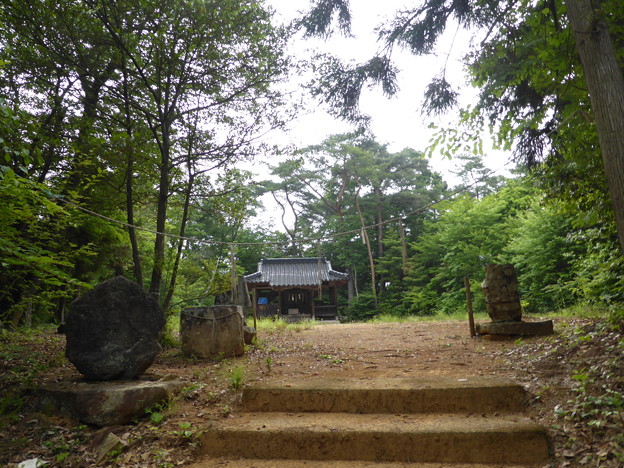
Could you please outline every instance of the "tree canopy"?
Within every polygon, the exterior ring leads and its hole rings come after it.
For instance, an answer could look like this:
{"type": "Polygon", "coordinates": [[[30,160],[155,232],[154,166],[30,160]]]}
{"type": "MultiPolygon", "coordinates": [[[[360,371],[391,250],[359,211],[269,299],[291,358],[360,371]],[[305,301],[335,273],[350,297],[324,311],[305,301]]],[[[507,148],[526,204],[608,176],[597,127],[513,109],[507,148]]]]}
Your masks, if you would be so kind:
{"type": "MultiPolygon", "coordinates": [[[[621,2],[610,0],[592,2],[588,0],[546,1],[525,0],[476,2],[441,0],[428,0],[396,12],[394,18],[377,28],[381,46],[378,53],[365,63],[352,65],[330,60],[321,69],[322,77],[315,92],[323,98],[335,115],[348,120],[361,121],[363,117],[359,109],[359,96],[365,84],[378,84],[385,94],[392,95],[397,91],[397,74],[391,58],[396,45],[418,55],[431,52],[444,31],[453,24],[474,31],[475,37],[470,53],[464,58],[468,71],[467,80],[479,89],[479,101],[473,108],[460,110],[463,120],[475,136],[483,127],[488,127],[496,134],[499,145],[514,150],[515,159],[530,167],[545,161],[555,165],[579,158],[603,158],[603,175],[614,210],[604,216],[615,216],[621,246],[624,248],[624,184],[621,179],[624,168],[624,138],[612,129],[624,127],[624,89],[621,21],[624,14],[621,2]]],[[[316,1],[300,24],[307,34],[326,36],[336,20],[343,31],[349,31],[348,2],[341,0],[316,1]]],[[[438,113],[451,109],[456,103],[457,92],[442,71],[425,90],[425,112],[438,113]]],[[[454,131],[447,134],[447,143],[456,150],[459,142],[453,139],[454,131]]]]}
{"type": "MultiPolygon", "coordinates": [[[[481,40],[466,57],[469,81],[479,88],[479,100],[474,107],[458,110],[464,128],[442,129],[433,143],[458,162],[460,185],[452,189],[425,156],[431,149],[409,148],[393,151],[365,130],[330,136],[310,146],[294,149],[278,160],[259,137],[283,124],[289,102],[282,83],[294,66],[284,51],[291,29],[273,26],[271,12],[258,2],[169,0],[58,2],[29,0],[4,2],[0,7],[0,200],[0,319],[4,325],[62,321],[68,303],[81,291],[112,275],[126,275],[151,292],[171,315],[186,305],[209,305],[230,287],[232,275],[252,273],[261,257],[327,256],[336,269],[349,272],[353,283],[340,302],[340,316],[351,321],[380,315],[425,315],[462,310],[464,277],[479,285],[487,262],[510,262],[516,264],[525,311],[541,312],[577,304],[593,304],[617,310],[624,297],[624,260],[618,248],[617,212],[611,176],[624,173],[606,164],[596,107],[588,92],[584,60],[565,5],[555,2],[455,2],[431,0],[402,12],[378,30],[384,45],[377,57],[352,67],[332,59],[321,64],[315,92],[343,119],[366,123],[358,108],[359,92],[369,83],[379,83],[388,96],[396,92],[398,72],[391,60],[396,45],[417,53],[429,52],[450,21],[476,30],[481,40]],[[499,146],[513,150],[520,167],[510,180],[493,174],[484,163],[482,146],[476,137],[483,127],[492,128],[499,146]],[[255,181],[239,162],[269,163],[271,180],[255,181]],[[273,226],[256,217],[267,195],[283,226],[273,226]]],[[[329,37],[333,27],[349,34],[350,10],[346,0],[322,0],[295,25],[309,34],[329,37]]],[[[622,5],[605,0],[597,18],[606,23],[621,73],[622,5]]],[[[441,73],[426,91],[430,112],[441,112],[453,104],[455,86],[441,73]]]]}
{"type": "MultiPolygon", "coordinates": [[[[111,274],[130,274],[141,285],[150,277],[147,287],[166,307],[171,300],[184,240],[168,243],[166,235],[184,236],[191,210],[198,210],[204,199],[218,197],[220,192],[230,194],[231,203],[213,205],[215,217],[234,209],[243,180],[232,172],[235,161],[251,157],[259,151],[258,135],[282,124],[280,109],[284,104],[278,84],[287,71],[287,60],[283,52],[286,30],[272,25],[269,11],[257,2],[226,1],[148,0],[137,2],[115,2],[104,0],[51,2],[32,0],[4,2],[0,8],[0,83],[5,99],[3,103],[3,185],[8,197],[18,187],[32,187],[31,181],[43,184],[53,203],[68,202],[118,223],[110,225],[84,216],[75,218],[60,231],[74,249],[90,248],[99,254],[109,250],[102,271],[66,272],[88,282],[111,274]],[[172,264],[168,258],[171,247],[176,254],[172,264]],[[143,235],[136,229],[146,229],[156,234],[143,235]],[[152,254],[146,252],[151,237],[152,254]]],[[[19,304],[28,288],[22,283],[11,297],[2,295],[8,308],[19,304]]],[[[4,265],[1,274],[4,279],[20,276],[15,266],[4,265]]],[[[2,229],[16,229],[20,220],[8,218],[2,229]]],[[[29,242],[47,244],[46,240],[34,235],[29,242]]]]}

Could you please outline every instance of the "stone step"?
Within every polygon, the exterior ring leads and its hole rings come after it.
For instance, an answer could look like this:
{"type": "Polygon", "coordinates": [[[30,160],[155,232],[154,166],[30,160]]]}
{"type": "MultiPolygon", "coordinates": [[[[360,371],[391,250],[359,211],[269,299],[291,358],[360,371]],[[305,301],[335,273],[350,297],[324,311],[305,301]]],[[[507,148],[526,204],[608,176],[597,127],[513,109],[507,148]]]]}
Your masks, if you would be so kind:
{"type": "Polygon", "coordinates": [[[233,456],[254,459],[268,459],[349,460],[383,462],[477,463],[526,464],[543,462],[548,459],[548,440],[545,430],[524,417],[515,415],[500,415],[496,416],[444,414],[359,414],[337,413],[272,413],[243,413],[208,431],[204,437],[201,450],[204,455],[212,457],[224,457],[233,456]]]}
{"type": "Polygon", "coordinates": [[[499,468],[503,466],[506,468],[542,468],[544,463],[534,464],[499,464],[447,463],[392,462],[378,462],[349,460],[345,461],[340,460],[336,461],[323,461],[321,465],[318,460],[295,460],[273,459],[241,459],[220,457],[207,459],[201,461],[190,465],[186,465],[187,468],[251,468],[309,468],[322,466],[324,468],[499,468]]]}
{"type": "Polygon", "coordinates": [[[245,411],[282,412],[329,412],[364,413],[506,413],[523,411],[527,403],[527,394],[523,387],[515,383],[497,378],[478,377],[458,378],[434,377],[413,377],[358,380],[341,380],[325,378],[318,378],[294,382],[284,382],[262,383],[244,388],[242,404],[245,411]]]}

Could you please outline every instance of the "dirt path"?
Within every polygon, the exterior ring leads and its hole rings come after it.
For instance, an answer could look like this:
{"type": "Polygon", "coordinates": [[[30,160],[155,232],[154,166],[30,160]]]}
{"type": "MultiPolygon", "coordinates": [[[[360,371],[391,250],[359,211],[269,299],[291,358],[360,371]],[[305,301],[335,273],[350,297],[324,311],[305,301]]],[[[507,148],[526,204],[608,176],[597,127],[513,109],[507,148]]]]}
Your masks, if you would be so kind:
{"type": "Polygon", "coordinates": [[[328,376],[363,378],[406,375],[510,375],[510,371],[504,363],[508,351],[516,346],[514,341],[491,341],[480,338],[470,338],[467,324],[463,322],[417,322],[401,324],[337,324],[319,325],[299,333],[284,333],[280,336],[259,336],[261,345],[264,339],[273,344],[257,352],[256,360],[269,357],[271,361],[270,372],[265,368],[259,377],[265,379],[273,379],[297,377],[302,378],[322,374],[328,376]]]}
{"type": "MultiPolygon", "coordinates": [[[[133,424],[100,430],[42,413],[36,406],[35,394],[23,405],[17,418],[0,429],[0,465],[15,463],[28,459],[60,460],[49,466],[176,466],[190,464],[197,460],[196,448],[202,432],[215,421],[237,412],[241,391],[233,391],[234,369],[244,370],[242,385],[261,382],[311,378],[319,376],[330,378],[372,379],[438,375],[462,377],[495,375],[510,378],[524,385],[533,393],[546,382],[535,377],[525,368],[511,365],[521,347],[514,340],[496,341],[469,337],[468,326],[466,322],[416,322],[403,324],[321,324],[308,329],[259,331],[257,346],[249,347],[245,355],[238,358],[215,361],[192,359],[181,354],[178,348],[169,349],[161,354],[148,372],[183,379],[190,384],[172,406],[153,409],[165,415],[158,421],[148,416],[133,424]],[[98,459],[94,442],[112,432],[124,443],[116,453],[98,459]]],[[[64,337],[51,331],[44,336],[24,344],[29,352],[38,353],[47,363],[31,384],[35,385],[81,378],[75,368],[64,359],[64,337]]],[[[28,355],[16,357],[5,370],[16,369],[21,358],[24,365],[33,366],[28,355]]],[[[10,381],[0,379],[0,390],[10,391],[10,381]]],[[[552,414],[554,403],[542,404],[542,412],[552,414]]],[[[534,418],[539,420],[539,410],[532,410],[534,418]]],[[[529,341],[540,343],[547,340],[537,338],[529,341]]],[[[550,395],[542,393],[542,403],[550,395]]]]}
{"type": "MultiPolygon", "coordinates": [[[[328,324],[297,332],[288,331],[259,333],[259,347],[247,356],[249,372],[247,383],[262,382],[287,383],[321,377],[338,380],[349,379],[381,381],[398,377],[455,377],[459,380],[474,376],[491,376],[506,377],[516,380],[519,376],[508,364],[510,355],[518,346],[514,339],[502,341],[492,341],[482,338],[471,338],[466,322],[416,322],[401,324],[328,324]]],[[[240,463],[200,458],[194,467],[231,466],[246,466],[244,462],[240,463]]],[[[343,466],[338,463],[324,462],[326,466],[343,466]]],[[[297,462],[292,462],[292,466],[302,466],[297,462]]]]}

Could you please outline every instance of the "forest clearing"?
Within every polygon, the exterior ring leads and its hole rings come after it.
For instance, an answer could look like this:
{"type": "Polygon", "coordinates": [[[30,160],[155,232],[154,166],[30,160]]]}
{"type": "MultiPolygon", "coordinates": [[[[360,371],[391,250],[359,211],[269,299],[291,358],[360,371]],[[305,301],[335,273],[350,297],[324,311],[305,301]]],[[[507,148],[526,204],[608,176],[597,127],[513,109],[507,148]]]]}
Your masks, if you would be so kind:
{"type": "Polygon", "coordinates": [[[64,338],[51,329],[20,335],[5,336],[0,346],[3,355],[1,388],[3,411],[0,432],[0,464],[12,464],[36,457],[55,466],[178,466],[200,462],[197,454],[203,431],[215,421],[230,417],[237,412],[242,388],[255,382],[280,381],[293,378],[303,380],[317,377],[378,379],[401,376],[492,376],[507,377],[525,386],[533,398],[527,409],[531,418],[546,427],[552,439],[554,455],[549,467],[585,466],[594,467],[618,467],[624,460],[624,443],[622,439],[624,392],[621,370],[624,358],[621,330],[601,320],[557,317],[555,336],[493,341],[470,337],[466,321],[386,322],[349,324],[283,325],[260,329],[256,344],[248,347],[244,356],[217,361],[201,360],[183,356],[177,348],[168,349],[159,356],[150,373],[180,377],[188,384],[180,395],[166,405],[151,409],[146,416],[129,425],[99,429],[46,413],[36,406],[37,386],[45,382],[82,378],[64,357],[64,338]],[[118,436],[122,443],[108,453],[98,453],[98,444],[109,432],[118,436]]]}
{"type": "MultiPolygon", "coordinates": [[[[370,49],[359,30],[365,1],[320,0],[281,2],[277,0],[3,0],[0,9],[0,464],[39,459],[58,466],[177,466],[198,461],[196,451],[207,424],[237,412],[241,387],[254,381],[322,375],[380,378],[388,374],[497,375],[518,381],[534,395],[529,411],[553,436],[553,466],[620,466],[624,463],[622,425],[624,403],[622,374],[624,295],[624,2],[617,0],[419,0],[393,12],[385,3],[372,2],[378,21],[370,49]],[[76,317],[77,302],[111,279],[129,284],[152,305],[134,312],[152,325],[150,373],[177,376],[188,382],[181,395],[131,424],[100,430],[63,419],[35,406],[41,384],[80,378],[65,356],[65,336],[56,332],[76,317]],[[189,308],[205,309],[233,301],[240,282],[252,285],[244,306],[271,315],[339,319],[337,324],[276,322],[259,330],[256,342],[239,358],[200,360],[180,353],[180,319],[189,308]],[[526,318],[555,317],[555,335],[500,341],[469,337],[464,320],[467,296],[479,318],[491,304],[483,291],[489,265],[506,265],[518,275],[513,287],[515,314],[526,318]],[[412,105],[402,148],[375,134],[376,121],[403,128],[400,113],[367,104],[374,93],[406,103],[399,89],[416,86],[402,77],[402,64],[428,79],[412,105]],[[459,63],[447,68],[459,29],[467,39],[459,63]],[[304,120],[315,111],[332,132],[304,120]],[[349,56],[338,56],[338,39],[348,41],[349,56]],[[295,138],[299,124],[309,139],[305,144],[295,138]],[[305,264],[286,276],[279,271],[296,263],[305,264]],[[291,279],[303,271],[309,280],[298,284],[291,279]],[[271,267],[283,282],[267,279],[271,267]],[[101,440],[117,440],[108,450],[101,440]],[[438,169],[451,160],[453,169],[438,169]]],[[[146,327],[119,327],[103,313],[109,332],[142,331],[146,327]]],[[[86,306],[81,323],[88,332],[97,321],[86,306]]],[[[150,347],[136,339],[135,356],[150,347]]]]}

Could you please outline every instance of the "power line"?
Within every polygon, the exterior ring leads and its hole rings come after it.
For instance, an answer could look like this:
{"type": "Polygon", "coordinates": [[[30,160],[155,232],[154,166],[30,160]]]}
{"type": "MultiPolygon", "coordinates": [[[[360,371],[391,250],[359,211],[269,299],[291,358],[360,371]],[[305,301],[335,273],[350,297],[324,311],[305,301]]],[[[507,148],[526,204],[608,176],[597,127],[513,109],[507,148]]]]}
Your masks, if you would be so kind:
{"type": "Polygon", "coordinates": [[[486,174],[472,183],[467,185],[462,186],[441,199],[433,201],[423,206],[413,210],[403,215],[354,229],[317,237],[312,237],[300,239],[295,238],[288,241],[236,242],[232,242],[202,239],[194,237],[184,236],[158,231],[122,221],[106,216],[84,207],[62,196],[43,191],[46,195],[72,207],[86,214],[129,228],[134,229],[156,235],[161,235],[170,238],[185,241],[211,245],[234,246],[269,246],[282,245],[286,243],[309,244],[329,240],[362,232],[362,230],[366,230],[401,221],[406,218],[422,212],[438,204],[449,200],[459,195],[468,191],[479,183],[506,166],[506,164],[500,168],[490,171],[486,174]]]}

